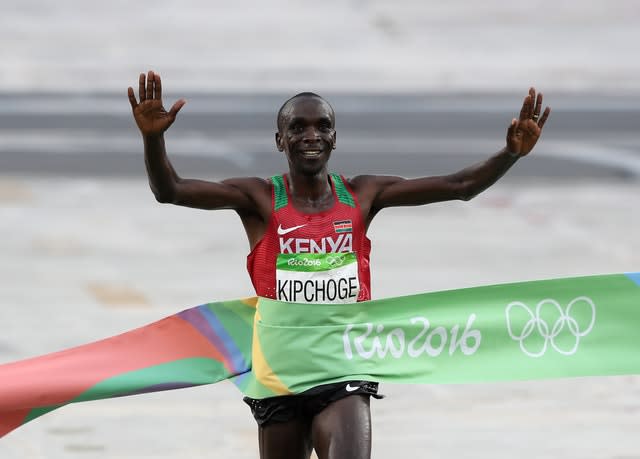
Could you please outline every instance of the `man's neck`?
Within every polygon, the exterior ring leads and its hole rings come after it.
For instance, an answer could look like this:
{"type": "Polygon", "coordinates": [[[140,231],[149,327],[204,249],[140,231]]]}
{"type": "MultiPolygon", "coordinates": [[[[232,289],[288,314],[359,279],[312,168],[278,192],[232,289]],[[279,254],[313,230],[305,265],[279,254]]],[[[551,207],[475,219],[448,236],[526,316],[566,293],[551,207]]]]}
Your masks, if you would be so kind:
{"type": "Polygon", "coordinates": [[[289,187],[291,195],[295,200],[301,203],[307,203],[311,204],[321,202],[332,196],[331,186],[329,182],[329,176],[325,168],[320,173],[313,175],[305,175],[291,171],[288,176],[289,182],[289,187]]]}

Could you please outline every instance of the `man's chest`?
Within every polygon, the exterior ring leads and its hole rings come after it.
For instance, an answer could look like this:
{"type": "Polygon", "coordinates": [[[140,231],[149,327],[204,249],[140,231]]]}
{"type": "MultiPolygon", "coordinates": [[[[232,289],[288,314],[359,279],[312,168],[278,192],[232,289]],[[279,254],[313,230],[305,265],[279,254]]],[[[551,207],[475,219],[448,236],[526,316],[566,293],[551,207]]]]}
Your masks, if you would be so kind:
{"type": "Polygon", "coordinates": [[[319,216],[294,216],[290,218],[279,218],[274,224],[275,229],[272,233],[277,239],[277,255],[275,260],[276,268],[276,298],[282,301],[324,303],[345,303],[357,301],[360,289],[360,283],[358,273],[358,259],[354,249],[354,225],[353,218],[347,214],[338,214],[332,213],[319,216]]]}
{"type": "Polygon", "coordinates": [[[277,243],[278,252],[282,254],[301,254],[305,253],[316,254],[354,252],[354,221],[349,215],[339,215],[337,216],[327,216],[312,218],[283,218],[277,219],[274,225],[275,229],[272,234],[277,243]]]}

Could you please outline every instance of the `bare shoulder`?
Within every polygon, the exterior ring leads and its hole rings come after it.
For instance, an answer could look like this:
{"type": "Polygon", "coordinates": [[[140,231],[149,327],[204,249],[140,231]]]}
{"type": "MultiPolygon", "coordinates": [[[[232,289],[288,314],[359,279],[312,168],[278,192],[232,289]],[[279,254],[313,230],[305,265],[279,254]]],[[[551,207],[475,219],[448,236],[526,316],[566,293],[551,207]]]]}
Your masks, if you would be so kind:
{"type": "Polygon", "coordinates": [[[358,175],[347,179],[349,183],[352,187],[365,186],[372,186],[396,183],[398,181],[404,180],[403,177],[388,175],[358,175]]]}
{"type": "Polygon", "coordinates": [[[266,221],[271,212],[271,200],[272,196],[270,179],[255,177],[240,177],[225,179],[219,183],[234,190],[245,197],[246,204],[235,208],[242,217],[247,218],[253,215],[259,215],[261,220],[266,221]]]}
{"type": "Polygon", "coordinates": [[[366,195],[371,194],[375,195],[388,186],[404,180],[402,177],[386,175],[359,175],[347,179],[349,185],[355,193],[359,195],[361,194],[366,195]]]}
{"type": "Polygon", "coordinates": [[[222,184],[236,188],[250,195],[256,194],[270,193],[271,185],[271,181],[268,179],[257,177],[237,177],[226,179],[221,181],[222,184]]]}
{"type": "Polygon", "coordinates": [[[220,182],[225,186],[235,190],[245,196],[252,203],[249,207],[249,209],[259,209],[260,214],[269,209],[271,204],[271,181],[268,179],[257,177],[238,177],[226,179],[220,182]]]}
{"type": "Polygon", "coordinates": [[[368,225],[373,217],[380,209],[377,203],[379,195],[388,187],[404,179],[396,176],[376,175],[359,175],[346,180],[357,197],[368,225]]]}

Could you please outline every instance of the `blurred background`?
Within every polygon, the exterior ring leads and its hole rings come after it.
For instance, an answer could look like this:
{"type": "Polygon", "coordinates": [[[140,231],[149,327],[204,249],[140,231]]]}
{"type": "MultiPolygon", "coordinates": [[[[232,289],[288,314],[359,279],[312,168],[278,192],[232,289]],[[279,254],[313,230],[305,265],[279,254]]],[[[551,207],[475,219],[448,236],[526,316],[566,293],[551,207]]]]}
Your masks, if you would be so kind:
{"type": "MultiPolygon", "coordinates": [[[[338,147],[332,159],[333,169],[345,174],[376,173],[411,177],[447,173],[482,160],[502,147],[509,120],[517,114],[530,85],[538,87],[553,110],[537,148],[496,185],[470,202],[386,210],[371,225],[373,294],[377,298],[492,283],[640,270],[640,203],[640,61],[638,57],[640,6],[636,0],[568,0],[508,1],[354,0],[317,2],[285,0],[110,2],[2,0],[0,25],[0,362],[10,362],[110,336],[203,302],[252,295],[244,264],[248,246],[236,214],[179,208],[156,203],[148,187],[142,157],[142,143],[131,116],[125,88],[137,85],[138,73],[153,69],[162,75],[166,108],[180,97],[188,100],[166,137],[171,158],[181,176],[215,180],[231,176],[266,176],[284,171],[287,163],[274,147],[275,113],[285,99],[300,91],[315,91],[329,100],[337,112],[338,147]]],[[[382,386],[387,399],[373,402],[373,457],[467,457],[470,450],[477,458],[638,458],[637,426],[640,414],[640,384],[636,376],[468,386],[382,386]]],[[[255,422],[232,385],[222,385],[68,406],[29,424],[0,440],[1,458],[159,458],[258,457],[255,422]]]]}

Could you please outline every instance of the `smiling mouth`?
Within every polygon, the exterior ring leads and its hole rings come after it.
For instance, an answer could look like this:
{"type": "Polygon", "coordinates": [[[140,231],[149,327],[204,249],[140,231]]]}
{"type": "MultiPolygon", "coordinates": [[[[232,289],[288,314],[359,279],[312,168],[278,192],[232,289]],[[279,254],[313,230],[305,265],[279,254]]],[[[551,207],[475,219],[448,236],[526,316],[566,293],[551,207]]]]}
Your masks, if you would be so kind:
{"type": "Polygon", "coordinates": [[[301,156],[305,158],[315,158],[319,157],[322,151],[320,150],[310,150],[308,151],[303,151],[301,152],[301,156]]]}

